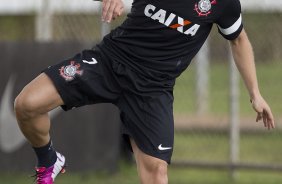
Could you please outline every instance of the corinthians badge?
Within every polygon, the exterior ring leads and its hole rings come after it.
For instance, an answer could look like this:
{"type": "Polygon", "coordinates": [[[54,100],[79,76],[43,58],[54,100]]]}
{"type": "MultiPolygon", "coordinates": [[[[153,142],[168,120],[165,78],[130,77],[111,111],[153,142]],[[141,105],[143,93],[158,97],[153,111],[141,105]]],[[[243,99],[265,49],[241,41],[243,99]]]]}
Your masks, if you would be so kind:
{"type": "Polygon", "coordinates": [[[59,69],[60,73],[61,76],[67,81],[72,81],[76,75],[80,75],[80,77],[83,73],[82,69],[81,71],[80,68],[80,64],[76,64],[75,61],[71,61],[70,64],[71,65],[63,66],[59,69]]]}
{"type": "Polygon", "coordinates": [[[216,4],[217,3],[216,0],[211,0],[213,1],[207,0],[200,0],[199,2],[195,4],[195,9],[194,9],[198,14],[200,16],[208,16],[211,12],[212,5],[216,4]]]}

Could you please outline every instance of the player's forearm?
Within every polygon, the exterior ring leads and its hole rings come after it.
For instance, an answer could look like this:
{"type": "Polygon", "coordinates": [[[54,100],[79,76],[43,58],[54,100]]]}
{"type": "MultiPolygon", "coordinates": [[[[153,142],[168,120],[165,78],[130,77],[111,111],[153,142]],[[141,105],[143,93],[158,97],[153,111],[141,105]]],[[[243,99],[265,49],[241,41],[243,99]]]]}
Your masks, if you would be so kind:
{"type": "Polygon", "coordinates": [[[236,65],[244,81],[249,93],[251,99],[255,98],[258,95],[260,95],[257,79],[256,72],[255,64],[254,60],[254,56],[251,44],[249,41],[245,31],[243,30],[239,37],[234,40],[230,42],[233,55],[236,65]]]}

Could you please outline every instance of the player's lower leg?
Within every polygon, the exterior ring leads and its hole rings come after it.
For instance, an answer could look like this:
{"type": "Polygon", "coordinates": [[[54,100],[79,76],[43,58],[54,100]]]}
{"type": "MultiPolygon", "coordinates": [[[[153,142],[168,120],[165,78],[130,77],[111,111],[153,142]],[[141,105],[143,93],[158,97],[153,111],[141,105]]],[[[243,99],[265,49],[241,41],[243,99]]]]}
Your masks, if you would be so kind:
{"type": "Polygon", "coordinates": [[[140,180],[142,184],[166,184],[168,183],[167,170],[167,163],[164,161],[146,154],[140,150],[132,139],[131,138],[131,143],[136,161],[138,173],[140,180]]]}
{"type": "Polygon", "coordinates": [[[55,151],[52,145],[49,134],[50,124],[47,112],[44,114],[40,114],[32,116],[27,113],[20,112],[20,107],[16,105],[17,118],[18,120],[20,129],[32,145],[37,157],[38,162],[36,169],[36,178],[37,184],[53,184],[55,178],[60,172],[64,172],[65,162],[65,157],[59,153],[55,151]]]}
{"type": "Polygon", "coordinates": [[[48,112],[49,111],[63,103],[61,99],[49,78],[44,74],[42,74],[25,87],[15,100],[15,111],[19,126],[21,130],[34,149],[38,159],[38,164],[36,169],[37,175],[37,183],[39,184],[43,183],[52,184],[56,176],[59,172],[64,170],[65,161],[65,157],[55,151],[52,146],[49,133],[50,127],[50,122],[48,112]]]}

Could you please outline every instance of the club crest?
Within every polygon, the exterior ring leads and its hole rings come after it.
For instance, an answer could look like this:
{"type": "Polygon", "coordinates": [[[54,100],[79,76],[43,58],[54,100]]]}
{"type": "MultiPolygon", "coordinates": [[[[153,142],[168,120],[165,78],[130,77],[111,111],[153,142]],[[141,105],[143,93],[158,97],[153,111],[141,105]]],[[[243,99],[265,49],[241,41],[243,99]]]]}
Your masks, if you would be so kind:
{"type": "Polygon", "coordinates": [[[71,61],[70,64],[71,65],[63,66],[59,69],[61,77],[62,76],[66,81],[69,81],[73,80],[76,75],[80,75],[80,77],[83,73],[83,71],[78,69],[81,67],[80,66],[80,64],[76,64],[75,61],[71,61]]]}
{"type": "Polygon", "coordinates": [[[200,16],[208,16],[211,12],[212,5],[216,4],[217,3],[216,0],[211,0],[213,1],[207,0],[200,0],[199,2],[195,4],[195,9],[194,9],[198,14],[200,16]]]}

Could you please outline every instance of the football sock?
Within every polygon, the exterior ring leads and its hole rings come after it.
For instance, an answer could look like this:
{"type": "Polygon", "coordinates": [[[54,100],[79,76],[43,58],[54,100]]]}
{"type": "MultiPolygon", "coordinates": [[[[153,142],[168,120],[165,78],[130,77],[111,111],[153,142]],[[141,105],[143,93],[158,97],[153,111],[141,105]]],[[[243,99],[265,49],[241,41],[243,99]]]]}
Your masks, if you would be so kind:
{"type": "Polygon", "coordinates": [[[33,147],[34,150],[36,154],[38,160],[38,164],[37,167],[45,167],[47,168],[55,164],[57,157],[56,152],[53,147],[51,139],[48,144],[42,147],[33,147]]]}

